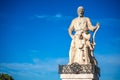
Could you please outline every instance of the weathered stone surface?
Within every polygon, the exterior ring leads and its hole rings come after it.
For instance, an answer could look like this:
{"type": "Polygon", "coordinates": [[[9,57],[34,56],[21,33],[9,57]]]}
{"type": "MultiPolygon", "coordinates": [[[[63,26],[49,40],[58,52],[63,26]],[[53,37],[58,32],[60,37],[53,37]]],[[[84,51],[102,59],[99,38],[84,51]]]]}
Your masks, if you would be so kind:
{"type": "Polygon", "coordinates": [[[98,77],[93,74],[62,74],[60,75],[61,79],[91,79],[96,78],[98,77]]]}
{"type": "Polygon", "coordinates": [[[70,65],[59,65],[59,74],[94,74],[98,76],[100,76],[100,68],[95,65],[89,64],[83,65],[79,65],[78,63],[74,63],[70,65]]]}
{"type": "Polygon", "coordinates": [[[78,17],[72,20],[71,24],[68,30],[69,32],[69,34],[72,39],[70,48],[69,53],[69,61],[68,65],[59,65],[59,70],[60,78],[63,80],[99,80],[100,72],[100,68],[98,66],[97,60],[95,59],[94,54],[95,41],[95,37],[96,33],[99,28],[100,24],[98,23],[97,22],[96,26],[93,26],[89,18],[87,17],[82,16],[84,15],[84,8],[81,6],[79,6],[77,11],[78,13],[78,17]],[[92,37],[91,38],[91,33],[88,31],[90,31],[94,32],[92,37]],[[76,33],[74,34],[73,35],[73,30],[76,33]]]}
{"type": "Polygon", "coordinates": [[[93,53],[95,44],[95,35],[99,27],[99,23],[96,24],[96,26],[93,26],[89,18],[87,17],[82,16],[84,15],[84,8],[81,6],[80,6],[77,11],[78,11],[78,17],[72,20],[72,21],[68,30],[69,30],[69,34],[72,39],[72,40],[69,52],[69,64],[75,63],[76,62],[80,64],[89,64],[91,63],[97,65],[97,62],[95,58],[92,57],[94,57],[93,53]],[[89,31],[93,31],[94,32],[93,37],[91,37],[91,35],[89,31]],[[74,30],[75,34],[72,34],[74,30]],[[92,40],[91,42],[90,38],[92,38],[92,40]]]}

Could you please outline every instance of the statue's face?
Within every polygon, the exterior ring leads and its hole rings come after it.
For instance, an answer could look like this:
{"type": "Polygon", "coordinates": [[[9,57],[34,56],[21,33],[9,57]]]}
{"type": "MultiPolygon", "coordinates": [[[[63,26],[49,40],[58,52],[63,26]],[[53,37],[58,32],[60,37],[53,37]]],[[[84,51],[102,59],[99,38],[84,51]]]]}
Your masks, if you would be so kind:
{"type": "Polygon", "coordinates": [[[79,17],[83,17],[84,13],[84,9],[83,8],[79,8],[78,11],[78,15],[79,17]]]}

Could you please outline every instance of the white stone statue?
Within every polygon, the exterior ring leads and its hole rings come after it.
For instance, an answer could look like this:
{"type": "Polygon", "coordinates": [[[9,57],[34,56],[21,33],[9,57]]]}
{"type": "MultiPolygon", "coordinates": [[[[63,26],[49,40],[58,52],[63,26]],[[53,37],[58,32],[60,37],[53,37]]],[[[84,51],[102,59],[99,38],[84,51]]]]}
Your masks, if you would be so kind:
{"type": "Polygon", "coordinates": [[[69,34],[72,39],[72,40],[69,53],[69,64],[75,63],[76,62],[80,64],[88,64],[92,63],[97,64],[96,60],[94,58],[93,60],[93,55],[94,45],[95,43],[93,38],[93,41],[90,41],[91,35],[88,31],[88,30],[93,31],[95,31],[95,33],[93,37],[94,37],[96,33],[96,29],[97,31],[99,27],[99,23],[96,24],[96,26],[93,26],[91,23],[90,19],[87,17],[82,16],[84,15],[84,9],[81,5],[80,8],[79,6],[77,10],[78,16],[78,17],[72,20],[71,24],[68,30],[69,32],[69,34]],[[75,34],[73,34],[73,31],[75,31],[75,34]]]}

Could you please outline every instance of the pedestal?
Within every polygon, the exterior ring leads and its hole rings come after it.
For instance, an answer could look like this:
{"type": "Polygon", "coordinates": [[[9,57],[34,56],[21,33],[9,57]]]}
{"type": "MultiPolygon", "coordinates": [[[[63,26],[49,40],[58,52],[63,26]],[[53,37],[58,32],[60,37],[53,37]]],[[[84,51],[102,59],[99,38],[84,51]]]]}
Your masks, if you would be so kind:
{"type": "Polygon", "coordinates": [[[74,63],[70,65],[59,65],[59,72],[61,80],[99,80],[100,72],[100,70],[98,66],[89,64],[79,65],[78,63],[74,63]]]}
{"type": "Polygon", "coordinates": [[[61,74],[60,76],[61,80],[98,80],[98,77],[96,75],[92,74],[61,74]]]}

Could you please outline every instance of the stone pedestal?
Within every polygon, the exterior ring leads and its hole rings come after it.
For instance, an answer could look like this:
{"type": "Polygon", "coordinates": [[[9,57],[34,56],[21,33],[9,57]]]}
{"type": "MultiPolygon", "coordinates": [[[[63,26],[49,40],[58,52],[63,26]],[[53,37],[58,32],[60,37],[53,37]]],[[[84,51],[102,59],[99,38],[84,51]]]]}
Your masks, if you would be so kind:
{"type": "Polygon", "coordinates": [[[100,72],[99,66],[98,68],[96,65],[86,64],[87,65],[83,64],[85,65],[79,65],[78,63],[74,63],[70,65],[59,65],[59,71],[61,80],[99,80],[100,72]]]}
{"type": "Polygon", "coordinates": [[[61,74],[60,76],[61,80],[98,80],[98,77],[96,75],[92,74],[61,74]]]}

